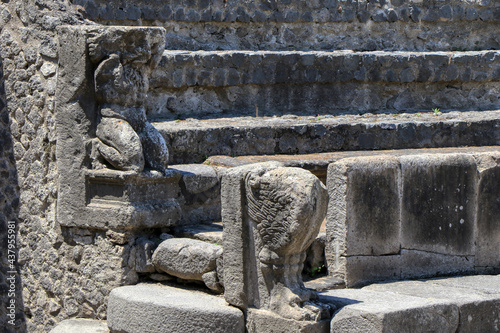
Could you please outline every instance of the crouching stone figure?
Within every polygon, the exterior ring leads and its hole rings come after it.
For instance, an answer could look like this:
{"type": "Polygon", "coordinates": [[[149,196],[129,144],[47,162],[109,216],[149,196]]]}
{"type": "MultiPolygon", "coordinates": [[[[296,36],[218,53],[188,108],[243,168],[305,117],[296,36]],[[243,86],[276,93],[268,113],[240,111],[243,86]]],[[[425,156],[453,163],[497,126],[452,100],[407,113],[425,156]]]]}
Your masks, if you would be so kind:
{"type": "Polygon", "coordinates": [[[99,105],[99,119],[96,132],[97,140],[97,149],[103,158],[113,167],[120,170],[132,170],[138,172],[142,171],[145,166],[164,172],[168,164],[168,149],[162,136],[147,120],[144,105],[149,87],[149,76],[153,68],[157,66],[164,47],[164,29],[141,29],[111,29],[94,32],[89,39],[89,53],[91,61],[96,67],[94,74],[95,90],[97,101],[99,105]]]}
{"type": "Polygon", "coordinates": [[[325,216],[328,198],[326,189],[316,176],[303,169],[284,167],[278,163],[270,162],[230,169],[224,177],[222,183],[222,213],[224,228],[224,271],[225,297],[229,303],[245,309],[255,308],[267,310],[284,318],[300,321],[318,321],[329,316],[328,307],[315,302],[316,293],[304,287],[301,274],[306,256],[305,252],[317,235],[325,216]]]}

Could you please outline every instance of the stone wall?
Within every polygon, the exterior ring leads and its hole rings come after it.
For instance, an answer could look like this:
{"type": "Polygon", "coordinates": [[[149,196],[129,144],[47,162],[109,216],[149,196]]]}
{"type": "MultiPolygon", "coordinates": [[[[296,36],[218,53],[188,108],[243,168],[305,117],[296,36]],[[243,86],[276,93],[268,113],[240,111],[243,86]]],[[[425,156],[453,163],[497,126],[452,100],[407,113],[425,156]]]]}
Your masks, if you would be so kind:
{"type": "MultiPolygon", "coordinates": [[[[100,232],[92,230],[61,228],[56,219],[57,177],[55,142],[54,100],[58,56],[57,51],[58,43],[54,27],[65,24],[82,24],[83,20],[67,1],[48,1],[11,1],[0,5],[0,44],[3,63],[3,81],[6,99],[2,98],[2,108],[0,112],[0,145],[2,149],[0,157],[0,232],[2,239],[2,274],[6,271],[5,252],[7,229],[6,221],[15,220],[18,226],[17,249],[21,283],[15,285],[22,294],[23,306],[19,295],[17,326],[13,327],[2,324],[8,331],[48,332],[57,322],[69,317],[105,318],[106,298],[112,288],[137,281],[137,274],[129,268],[132,264],[135,268],[135,257],[130,259],[135,239],[122,234],[100,232]],[[26,318],[26,326],[23,322],[22,311],[26,318]]],[[[5,291],[8,286],[4,278],[0,281],[2,300],[1,316],[4,321],[6,308],[3,306],[8,299],[5,291]]]]}
{"type": "Polygon", "coordinates": [[[333,50],[342,49],[365,50],[401,50],[416,51],[498,49],[500,45],[496,27],[500,18],[500,9],[497,2],[490,0],[416,1],[394,0],[359,1],[347,0],[268,0],[252,1],[230,0],[196,0],[140,1],[126,2],[119,0],[74,0],[73,2],[85,8],[90,19],[106,24],[131,25],[163,25],[168,31],[167,49],[208,50],[226,49],[277,50],[333,50]]]}

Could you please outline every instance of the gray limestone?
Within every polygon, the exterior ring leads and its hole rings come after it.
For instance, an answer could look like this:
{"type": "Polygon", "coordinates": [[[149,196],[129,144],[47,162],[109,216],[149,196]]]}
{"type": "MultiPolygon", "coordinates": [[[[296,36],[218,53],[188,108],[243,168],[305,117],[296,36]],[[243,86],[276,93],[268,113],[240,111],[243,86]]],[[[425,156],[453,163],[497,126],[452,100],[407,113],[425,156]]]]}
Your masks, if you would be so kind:
{"type": "Polygon", "coordinates": [[[312,2],[285,1],[250,3],[239,1],[230,2],[216,1],[155,2],[140,0],[125,4],[117,0],[78,0],[74,2],[82,6],[90,19],[106,24],[124,25],[139,20],[144,24],[164,25],[168,30],[167,43],[169,49],[196,50],[226,50],[237,49],[294,50],[298,49],[327,50],[353,49],[362,51],[383,50],[413,50],[417,51],[434,50],[449,51],[456,50],[491,49],[497,48],[499,42],[494,30],[500,17],[497,3],[493,1],[475,1],[453,0],[436,4],[423,1],[409,1],[395,0],[375,3],[365,0],[355,2],[319,0],[312,2]],[[338,31],[349,31],[349,34],[339,34],[338,31]]]}
{"type": "Polygon", "coordinates": [[[498,330],[498,324],[497,319],[500,314],[500,304],[498,287],[499,283],[499,276],[471,276],[473,277],[448,278],[420,281],[406,281],[371,285],[363,288],[367,290],[396,293],[402,295],[409,295],[457,306],[459,311],[459,328],[456,332],[493,332],[498,330]]]}
{"type": "Polygon", "coordinates": [[[152,73],[150,95],[147,101],[148,117],[161,119],[216,118],[232,116],[267,116],[292,114],[303,116],[353,114],[374,112],[375,113],[428,112],[436,108],[444,111],[465,110],[494,110],[499,108],[498,94],[499,88],[498,51],[440,52],[358,52],[342,50],[329,52],[325,51],[234,51],[166,51],[157,69],[152,73]],[[231,59],[238,59],[236,70],[231,59]],[[460,82],[459,89],[454,89],[456,80],[460,82]]]}
{"type": "Polygon", "coordinates": [[[476,166],[473,156],[464,154],[434,155],[422,155],[404,156],[400,158],[402,174],[401,241],[402,248],[451,255],[473,255],[474,251],[475,233],[474,209],[476,204],[476,166]]]}
{"type": "Polygon", "coordinates": [[[292,320],[284,318],[270,311],[261,309],[248,309],[246,321],[247,333],[262,333],[266,332],[279,333],[287,333],[291,332],[302,333],[328,333],[330,324],[329,320],[325,320],[317,322],[292,320]]]}
{"type": "Polygon", "coordinates": [[[490,151],[478,151],[470,150],[431,154],[411,151],[387,154],[359,153],[357,157],[340,158],[329,166],[327,181],[330,195],[329,212],[327,216],[327,232],[326,257],[330,275],[342,278],[348,287],[386,279],[402,279],[477,272],[494,272],[498,269],[495,241],[498,237],[495,227],[496,206],[495,201],[497,197],[494,185],[497,181],[498,150],[494,148],[490,151]]]}
{"type": "Polygon", "coordinates": [[[109,333],[109,330],[106,321],[101,320],[85,319],[81,318],[79,319],[69,319],[65,320],[58,324],[55,328],[50,331],[50,333],[70,333],[109,333]]]}
{"type": "Polygon", "coordinates": [[[192,225],[200,223],[220,221],[220,178],[214,167],[202,164],[180,164],[169,167],[181,173],[180,186],[183,198],[182,204],[183,212],[183,220],[187,223],[192,225]]]}
{"type": "Polygon", "coordinates": [[[111,332],[130,333],[140,332],[147,333],[183,333],[187,332],[198,333],[215,332],[224,333],[228,332],[241,333],[245,332],[244,316],[240,309],[227,305],[223,298],[196,291],[151,284],[142,284],[134,286],[127,286],[114,289],[110,294],[108,304],[107,322],[111,332]]]}
{"type": "Polygon", "coordinates": [[[157,227],[177,224],[182,219],[179,202],[179,173],[167,169],[168,153],[164,139],[147,120],[143,106],[148,87],[148,75],[159,59],[163,45],[164,30],[160,28],[106,27],[91,26],[81,27],[62,26],[58,28],[60,40],[59,57],[59,72],[55,97],[57,102],[55,116],[57,128],[57,163],[60,174],[57,210],[60,223],[67,226],[89,226],[94,228],[131,229],[139,227],[157,227]],[[145,166],[155,170],[143,170],[145,166]]]}
{"type": "MultiPolygon", "coordinates": [[[[380,150],[396,149],[439,148],[481,146],[494,146],[500,144],[500,130],[499,111],[453,111],[435,115],[430,107],[424,112],[391,114],[335,115],[321,114],[317,116],[294,115],[278,116],[263,114],[260,107],[259,117],[228,117],[231,115],[220,115],[215,119],[191,119],[176,121],[157,121],[152,123],[163,136],[171,149],[172,163],[203,163],[209,155],[208,163],[217,164],[211,156],[220,155],[235,157],[249,155],[261,155],[260,159],[253,162],[273,160],[276,156],[268,157],[262,155],[289,154],[311,154],[333,152],[356,155],[360,150],[374,150],[371,154],[386,154],[380,150]]],[[[289,166],[298,166],[313,170],[316,166],[301,160],[300,155],[295,164],[289,166]]],[[[317,177],[326,177],[326,173],[323,169],[324,174],[317,177]]],[[[310,159],[320,159],[310,155],[310,159]]],[[[237,163],[242,158],[234,158],[237,163]]],[[[252,111],[255,116],[255,106],[252,111]]]]}
{"type": "Polygon", "coordinates": [[[160,244],[153,254],[152,261],[157,270],[164,272],[182,279],[204,281],[207,286],[213,290],[220,291],[218,284],[216,272],[217,264],[217,259],[222,256],[222,246],[208,243],[194,239],[182,238],[172,238],[164,241],[160,244]]]}
{"type": "Polygon", "coordinates": [[[479,175],[478,183],[477,220],[476,254],[475,265],[483,268],[486,270],[500,268],[500,259],[497,254],[500,250],[500,244],[498,241],[498,236],[500,232],[500,223],[497,222],[500,215],[500,186],[498,186],[498,179],[500,179],[500,153],[491,153],[489,154],[479,154],[475,156],[478,167],[479,175]]]}
{"type": "MultiPolygon", "coordinates": [[[[399,196],[400,166],[397,158],[389,156],[347,158],[331,164],[328,168],[327,183],[330,198],[327,222],[327,244],[337,256],[354,256],[369,255],[374,256],[394,254],[398,254],[401,246],[400,237],[400,219],[399,196]]],[[[338,263],[331,262],[335,267],[338,263]]]]}
{"type": "Polygon", "coordinates": [[[223,244],[224,248],[224,276],[225,298],[230,303],[245,309],[253,307],[270,311],[283,318],[309,322],[316,322],[329,317],[328,309],[314,302],[315,294],[304,287],[301,274],[306,256],[305,250],[311,245],[318,233],[326,212],[327,196],[326,189],[316,177],[304,169],[283,167],[278,163],[268,162],[231,169],[223,175],[222,186],[222,213],[224,228],[223,244]]]}
{"type": "Polygon", "coordinates": [[[439,332],[456,332],[459,322],[459,313],[457,305],[444,303],[439,300],[397,294],[392,292],[385,291],[376,291],[361,289],[344,289],[320,292],[320,300],[334,304],[340,309],[335,313],[331,322],[331,333],[358,332],[366,333],[385,332],[422,332],[426,331],[439,332]]]}

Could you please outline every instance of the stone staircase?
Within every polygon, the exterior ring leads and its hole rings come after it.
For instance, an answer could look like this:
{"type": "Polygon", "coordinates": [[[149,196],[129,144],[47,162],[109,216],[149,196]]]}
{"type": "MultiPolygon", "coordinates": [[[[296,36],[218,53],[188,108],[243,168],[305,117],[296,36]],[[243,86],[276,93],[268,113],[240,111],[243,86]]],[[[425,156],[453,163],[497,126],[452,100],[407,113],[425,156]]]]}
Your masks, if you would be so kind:
{"type": "MultiPolygon", "coordinates": [[[[304,2],[290,0],[249,2],[234,0],[132,1],[77,0],[94,22],[110,25],[162,25],[167,31],[167,44],[158,67],[152,73],[147,104],[148,120],[158,129],[169,147],[171,168],[178,178],[184,223],[193,224],[220,221],[220,198],[216,194],[227,169],[256,162],[277,161],[308,169],[328,185],[331,201],[326,226],[326,257],[329,274],[306,285],[320,291],[320,301],[331,305],[333,320],[312,327],[276,318],[263,322],[226,303],[222,296],[209,293],[204,286],[224,277],[223,268],[217,262],[212,275],[197,280],[198,286],[180,286],[175,278],[148,266],[149,282],[115,289],[108,298],[108,326],[112,332],[380,332],[440,331],[447,332],[497,331],[500,299],[496,274],[373,284],[378,280],[425,277],[465,273],[498,273],[499,263],[488,252],[497,252],[499,231],[494,228],[499,192],[486,184],[498,180],[500,133],[500,45],[498,30],[500,8],[496,0],[467,1],[367,1],[323,0],[304,2]],[[467,205],[469,229],[436,237],[437,246],[428,246],[423,236],[430,224],[403,230],[406,224],[423,222],[404,218],[406,202],[424,203],[426,196],[437,199],[425,185],[425,179],[441,184],[448,190],[455,185],[468,194],[457,199],[467,205]],[[379,187],[388,168],[396,173],[393,186],[383,187],[380,198],[373,194],[372,211],[362,211],[367,198],[355,184],[365,181],[379,187]],[[395,215],[391,225],[379,225],[374,212],[382,206],[395,215]],[[365,158],[395,161],[396,168],[362,167],[365,158]],[[413,175],[412,160],[439,161],[413,175]],[[411,176],[425,178],[414,193],[404,192],[411,176]],[[465,158],[469,165],[444,162],[450,156],[465,158]],[[466,185],[454,183],[465,171],[472,174],[466,185]],[[333,179],[341,179],[350,192],[340,193],[333,179]],[[333,170],[345,162],[355,173],[333,170]],[[344,220],[336,215],[346,207],[344,220]],[[409,232],[416,232],[421,239],[412,239],[409,232]],[[480,190],[488,191],[483,198],[478,194],[480,190]],[[485,216],[478,207],[487,207],[485,216]]],[[[169,226],[175,238],[222,245],[220,225],[169,226]]],[[[428,221],[457,217],[443,203],[438,204],[440,211],[421,215],[428,221]]],[[[149,243],[144,259],[150,263],[156,244],[149,243]]]]}

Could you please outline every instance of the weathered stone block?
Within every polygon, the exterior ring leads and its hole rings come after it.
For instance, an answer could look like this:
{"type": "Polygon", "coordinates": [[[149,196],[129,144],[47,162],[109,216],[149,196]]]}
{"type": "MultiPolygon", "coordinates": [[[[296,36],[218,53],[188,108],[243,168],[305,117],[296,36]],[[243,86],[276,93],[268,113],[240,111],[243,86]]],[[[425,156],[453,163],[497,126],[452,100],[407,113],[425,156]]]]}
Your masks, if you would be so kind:
{"type": "Polygon", "coordinates": [[[114,289],[109,296],[107,318],[107,322],[111,332],[131,333],[135,332],[154,333],[183,333],[187,332],[198,333],[204,333],[208,332],[221,333],[230,332],[241,333],[245,332],[244,316],[241,310],[230,306],[220,297],[209,295],[205,293],[157,285],[144,284],[133,286],[127,286],[114,289]]]}
{"type": "Polygon", "coordinates": [[[296,332],[297,333],[328,333],[330,330],[330,321],[326,320],[317,322],[303,321],[298,321],[284,318],[279,316],[268,310],[256,309],[249,309],[247,313],[246,323],[247,333],[261,333],[265,332],[282,333],[296,332]]]}
{"type": "Polygon", "coordinates": [[[474,271],[474,267],[475,259],[474,255],[461,256],[448,254],[432,253],[425,251],[409,250],[401,249],[401,278],[429,277],[442,275],[470,273],[474,271]]]}
{"type": "Polygon", "coordinates": [[[432,155],[423,154],[404,156],[400,157],[402,172],[402,207],[401,216],[402,248],[451,255],[474,255],[474,212],[476,201],[476,165],[472,156],[464,154],[438,154],[432,155]]]}
{"type": "Polygon", "coordinates": [[[328,302],[342,308],[336,312],[331,322],[331,333],[356,332],[368,333],[381,332],[421,332],[426,331],[449,332],[456,332],[459,320],[459,313],[456,306],[422,298],[395,294],[388,292],[378,292],[369,290],[349,289],[320,292],[320,301],[328,302]]]}
{"type": "Polygon", "coordinates": [[[400,251],[399,182],[400,171],[398,158],[388,156],[345,158],[328,166],[327,184],[330,198],[327,219],[327,234],[330,250],[337,256],[376,255],[396,254],[400,251]],[[340,253],[336,253],[336,249],[340,249],[340,253]]]}
{"type": "Polygon", "coordinates": [[[328,260],[328,268],[329,274],[342,279],[347,287],[354,287],[369,283],[369,282],[385,280],[395,280],[400,279],[403,263],[401,255],[388,255],[386,256],[357,256],[339,257],[332,266],[328,260]]]}
{"type": "Polygon", "coordinates": [[[344,278],[348,287],[366,281],[391,278],[399,278],[400,257],[395,255],[400,252],[400,216],[399,195],[400,171],[398,158],[387,156],[367,157],[347,158],[331,164],[328,168],[327,183],[330,198],[327,216],[327,234],[326,257],[330,274],[344,278]],[[386,256],[391,254],[395,256],[386,256]]]}
{"type": "Polygon", "coordinates": [[[446,304],[457,306],[459,311],[459,328],[457,332],[492,332],[497,331],[497,319],[500,314],[500,302],[498,289],[493,289],[498,287],[498,276],[474,276],[469,278],[469,282],[473,282],[475,289],[465,285],[453,284],[454,278],[435,279],[423,281],[406,281],[371,285],[362,289],[367,290],[394,293],[418,297],[434,301],[440,301],[446,304]],[[489,291],[478,289],[482,287],[490,289],[489,291]]]}
{"type": "Polygon", "coordinates": [[[500,153],[487,153],[475,155],[478,166],[479,176],[478,182],[477,219],[475,265],[484,269],[500,269],[500,235],[500,153]]]}
{"type": "Polygon", "coordinates": [[[156,268],[169,274],[187,280],[196,280],[203,281],[202,275],[216,269],[216,261],[222,254],[222,247],[219,245],[212,244],[197,240],[185,238],[171,238],[162,242],[154,252],[152,260],[156,268]]]}

